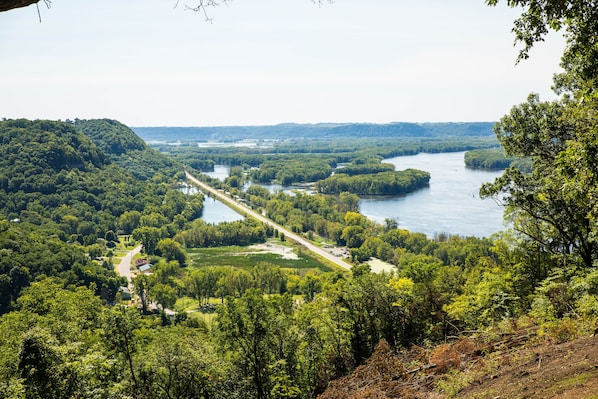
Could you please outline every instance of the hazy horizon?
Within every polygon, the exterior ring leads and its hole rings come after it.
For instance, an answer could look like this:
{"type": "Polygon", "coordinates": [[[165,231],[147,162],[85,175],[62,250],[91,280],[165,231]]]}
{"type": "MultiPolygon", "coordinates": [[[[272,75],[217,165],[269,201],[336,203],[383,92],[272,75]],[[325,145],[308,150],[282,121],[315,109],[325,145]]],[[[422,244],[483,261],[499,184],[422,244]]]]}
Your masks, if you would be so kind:
{"type": "Polygon", "coordinates": [[[328,123],[323,121],[350,121],[381,124],[400,121],[416,123],[450,121],[496,121],[514,105],[524,102],[530,92],[538,92],[543,100],[556,97],[550,88],[553,74],[557,72],[565,40],[552,33],[532,50],[530,59],[514,65],[518,53],[511,30],[518,11],[501,3],[496,7],[487,7],[482,0],[403,2],[380,0],[368,7],[358,0],[338,1],[318,7],[309,0],[278,1],[274,0],[229,1],[228,5],[208,9],[213,23],[206,23],[202,15],[185,10],[185,4],[160,0],[107,0],[99,4],[73,0],[54,0],[49,10],[40,2],[41,24],[35,6],[0,13],[0,51],[5,62],[0,63],[0,117],[60,120],[110,118],[131,126],[262,126],[286,123],[328,123]]]}

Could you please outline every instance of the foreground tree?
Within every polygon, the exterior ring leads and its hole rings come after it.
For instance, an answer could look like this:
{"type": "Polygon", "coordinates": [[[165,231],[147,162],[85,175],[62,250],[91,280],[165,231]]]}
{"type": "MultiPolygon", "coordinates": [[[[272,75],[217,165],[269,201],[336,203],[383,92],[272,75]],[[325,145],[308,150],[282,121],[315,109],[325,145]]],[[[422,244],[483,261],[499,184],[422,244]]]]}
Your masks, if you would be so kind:
{"type": "Polygon", "coordinates": [[[250,289],[241,298],[229,299],[224,306],[218,309],[217,337],[222,348],[228,350],[235,366],[240,374],[244,376],[247,390],[244,396],[259,399],[290,397],[299,397],[299,369],[297,352],[300,345],[293,316],[293,299],[289,296],[274,295],[266,299],[260,289],[250,289]]]}
{"type": "Polygon", "coordinates": [[[137,365],[140,377],[140,397],[147,398],[188,398],[207,399],[211,398],[233,396],[230,385],[231,373],[223,359],[218,358],[210,343],[209,337],[203,335],[196,330],[185,327],[178,326],[170,328],[159,329],[151,332],[149,344],[143,349],[147,352],[137,359],[137,365]]]}
{"type": "Polygon", "coordinates": [[[531,158],[533,162],[532,173],[526,174],[515,168],[510,168],[492,184],[486,184],[481,190],[482,196],[493,196],[505,204],[508,216],[513,221],[515,229],[539,244],[541,250],[556,255],[572,255],[579,258],[584,267],[591,267],[596,256],[597,243],[594,236],[593,209],[595,205],[589,199],[594,188],[580,179],[595,166],[584,167],[579,161],[579,157],[587,157],[583,142],[588,132],[579,128],[580,120],[569,117],[579,105],[567,100],[549,103],[540,102],[536,94],[528,97],[528,102],[516,107],[496,125],[496,133],[507,154],[531,158]]]}
{"type": "Polygon", "coordinates": [[[133,357],[138,348],[138,341],[136,333],[140,326],[141,321],[139,315],[134,308],[115,307],[105,313],[102,327],[103,337],[103,341],[107,349],[119,357],[123,357],[122,362],[123,368],[127,368],[130,374],[128,377],[131,384],[131,388],[132,392],[137,392],[139,388],[138,380],[136,374],[133,357]]]}
{"type": "MultiPolygon", "coordinates": [[[[562,83],[568,80],[570,89],[580,89],[579,79],[596,83],[595,79],[598,74],[598,9],[595,2],[584,0],[507,0],[507,4],[512,7],[521,7],[523,11],[520,18],[515,21],[512,31],[516,34],[516,41],[523,44],[518,60],[527,59],[531,48],[538,42],[544,41],[545,37],[551,29],[557,31],[564,30],[568,42],[562,59],[565,70],[570,74],[565,80],[563,75],[559,79],[562,83]]],[[[486,0],[486,3],[493,6],[498,4],[500,0],[486,0]]]]}
{"type": "MultiPolygon", "coordinates": [[[[525,174],[511,167],[493,183],[485,185],[480,192],[483,196],[496,198],[506,205],[507,214],[513,222],[515,229],[536,244],[536,251],[551,254],[552,266],[568,267],[579,265],[588,268],[592,267],[598,255],[596,219],[598,215],[596,183],[598,171],[595,161],[598,151],[596,122],[598,118],[598,98],[596,94],[598,71],[598,11],[594,3],[581,0],[508,0],[509,6],[523,6],[523,14],[515,23],[516,40],[524,44],[518,59],[527,58],[529,51],[536,42],[543,40],[549,29],[560,30],[564,28],[567,44],[561,64],[565,72],[555,77],[555,91],[563,96],[559,101],[541,102],[537,95],[530,95],[527,102],[515,107],[494,128],[507,155],[532,158],[532,173],[525,174]]],[[[499,0],[488,0],[488,4],[495,5],[499,0]]]]}
{"type": "Polygon", "coordinates": [[[234,359],[242,374],[248,377],[256,399],[264,399],[269,397],[269,392],[271,388],[268,367],[272,361],[272,355],[271,338],[269,332],[269,325],[272,320],[272,315],[261,291],[257,290],[250,290],[241,299],[227,301],[226,306],[220,309],[218,320],[219,325],[218,329],[221,343],[224,347],[234,351],[234,359]]]}

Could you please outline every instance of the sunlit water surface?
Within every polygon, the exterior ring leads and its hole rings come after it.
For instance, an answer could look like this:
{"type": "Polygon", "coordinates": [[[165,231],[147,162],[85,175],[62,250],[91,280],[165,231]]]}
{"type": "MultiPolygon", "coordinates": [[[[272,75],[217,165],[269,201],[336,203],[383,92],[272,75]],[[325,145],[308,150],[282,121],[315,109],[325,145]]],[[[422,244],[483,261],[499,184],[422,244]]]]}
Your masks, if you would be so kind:
{"type": "MultiPolygon", "coordinates": [[[[464,152],[434,154],[422,153],[412,156],[402,156],[386,159],[382,162],[393,163],[397,171],[412,168],[428,171],[431,175],[429,187],[404,196],[391,196],[362,198],[360,202],[360,212],[369,218],[381,223],[387,218],[397,220],[399,227],[416,232],[421,232],[431,237],[442,233],[481,237],[488,236],[504,228],[503,221],[503,208],[490,199],[480,200],[478,192],[483,183],[492,181],[503,173],[499,171],[486,171],[467,169],[464,163],[464,152]]],[[[206,198],[202,219],[209,223],[224,221],[241,220],[241,216],[226,206],[210,198],[206,198]]],[[[205,174],[222,180],[228,176],[229,168],[224,165],[216,165],[214,171],[205,174]]],[[[269,185],[264,185],[272,192],[281,191],[290,192],[303,187],[293,186],[269,185]]]]}

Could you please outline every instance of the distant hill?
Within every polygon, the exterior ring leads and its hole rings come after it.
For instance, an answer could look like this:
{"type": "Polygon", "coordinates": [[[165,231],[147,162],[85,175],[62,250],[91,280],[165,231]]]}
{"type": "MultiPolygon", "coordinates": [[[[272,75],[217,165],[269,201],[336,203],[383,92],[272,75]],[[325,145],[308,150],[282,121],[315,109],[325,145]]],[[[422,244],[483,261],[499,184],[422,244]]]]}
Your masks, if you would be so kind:
{"type": "Polygon", "coordinates": [[[431,123],[418,123],[396,122],[387,124],[351,123],[293,124],[283,124],[268,126],[235,126],[213,127],[132,127],[133,131],[147,142],[167,142],[171,141],[192,142],[215,140],[222,141],[232,141],[246,139],[292,139],[354,137],[390,138],[395,137],[475,137],[494,136],[492,128],[495,122],[431,123]]]}

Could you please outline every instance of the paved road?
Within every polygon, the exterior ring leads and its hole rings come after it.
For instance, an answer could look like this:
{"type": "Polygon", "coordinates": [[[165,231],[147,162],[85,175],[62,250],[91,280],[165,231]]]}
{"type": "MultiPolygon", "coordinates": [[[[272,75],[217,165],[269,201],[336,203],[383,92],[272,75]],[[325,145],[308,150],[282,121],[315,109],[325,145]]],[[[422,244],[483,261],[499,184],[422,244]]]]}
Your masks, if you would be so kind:
{"type": "Polygon", "coordinates": [[[210,193],[215,198],[239,211],[247,216],[250,216],[276,229],[280,232],[284,234],[286,238],[296,242],[316,254],[345,269],[349,270],[351,269],[351,265],[340,258],[333,255],[300,236],[290,231],[258,213],[241,203],[235,200],[224,193],[217,190],[202,182],[186,171],[186,175],[188,179],[199,187],[202,191],[210,193]]]}
{"type": "MultiPolygon", "coordinates": [[[[131,281],[131,274],[130,269],[133,257],[139,253],[142,249],[142,245],[138,245],[130,251],[125,254],[118,265],[115,265],[115,270],[118,274],[127,278],[128,282],[128,287],[131,292],[133,292],[133,287],[131,281]]],[[[172,310],[167,308],[163,308],[164,312],[168,315],[173,316],[177,313],[172,310]]],[[[158,305],[151,301],[148,305],[148,309],[157,309],[158,305]]]]}
{"type": "Polygon", "coordinates": [[[140,245],[130,251],[126,253],[126,255],[122,257],[119,264],[115,265],[116,272],[120,275],[126,277],[130,285],[131,281],[131,275],[130,268],[133,257],[138,254],[141,250],[142,246],[140,245]]]}

